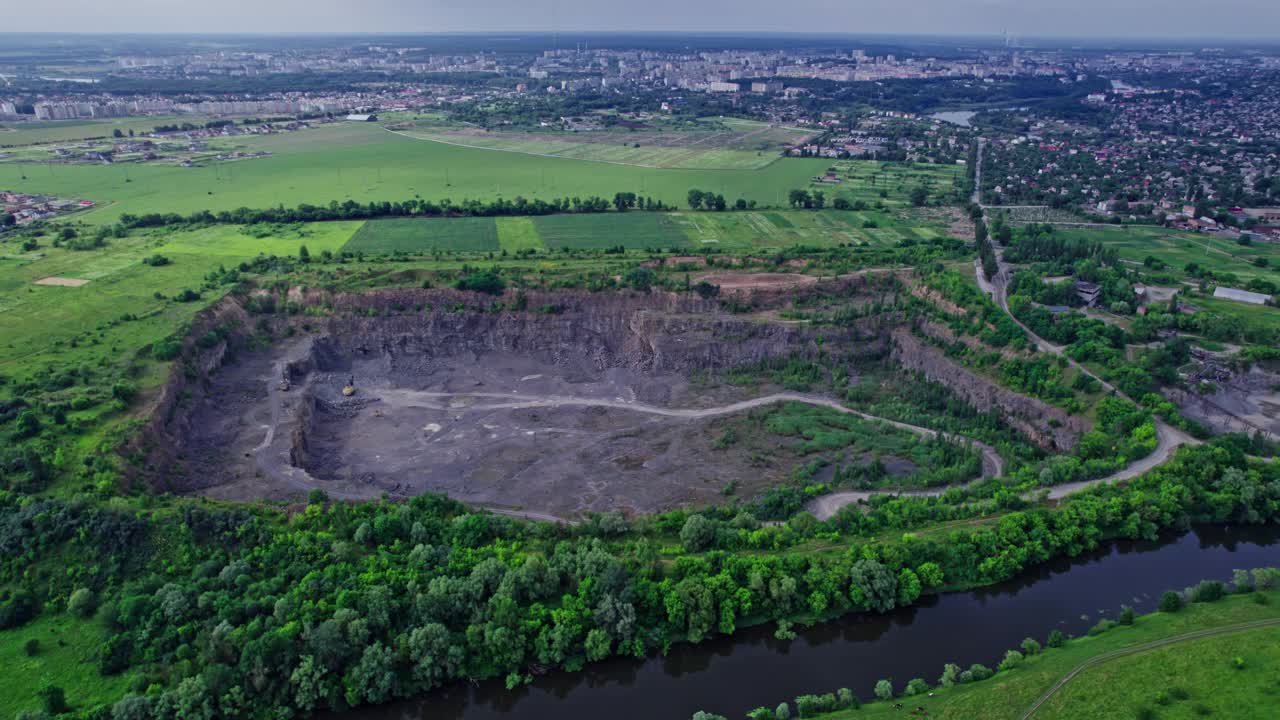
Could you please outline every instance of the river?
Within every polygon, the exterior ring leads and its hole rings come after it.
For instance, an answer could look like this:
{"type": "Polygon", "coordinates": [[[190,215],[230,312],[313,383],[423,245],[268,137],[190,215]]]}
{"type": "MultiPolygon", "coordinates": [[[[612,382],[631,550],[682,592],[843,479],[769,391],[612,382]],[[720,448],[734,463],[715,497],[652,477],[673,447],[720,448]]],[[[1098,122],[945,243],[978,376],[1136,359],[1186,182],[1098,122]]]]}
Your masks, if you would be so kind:
{"type": "Polygon", "coordinates": [[[772,623],[699,644],[674,646],[667,657],[616,659],[594,664],[581,673],[555,673],[537,678],[532,685],[509,692],[497,681],[457,686],[413,700],[332,715],[333,720],[521,720],[537,718],[633,720],[684,720],[701,708],[738,719],[755,706],[773,707],[800,694],[829,692],[848,686],[865,701],[877,680],[890,677],[898,689],[915,676],[935,683],[944,663],[996,665],[1003,653],[1030,635],[1042,641],[1053,627],[1078,636],[1103,617],[1114,617],[1123,603],[1149,613],[1164,590],[1184,588],[1206,578],[1229,579],[1232,569],[1280,565],[1280,527],[1225,528],[1201,527],[1179,536],[1171,535],[1155,542],[1115,542],[1076,558],[1051,561],[1011,581],[973,591],[926,597],[917,605],[884,615],[855,615],[801,630],[796,641],[774,640],[772,623]]]}
{"type": "Polygon", "coordinates": [[[977,114],[976,111],[946,111],[934,113],[928,117],[963,127],[970,127],[972,118],[977,114]]]}

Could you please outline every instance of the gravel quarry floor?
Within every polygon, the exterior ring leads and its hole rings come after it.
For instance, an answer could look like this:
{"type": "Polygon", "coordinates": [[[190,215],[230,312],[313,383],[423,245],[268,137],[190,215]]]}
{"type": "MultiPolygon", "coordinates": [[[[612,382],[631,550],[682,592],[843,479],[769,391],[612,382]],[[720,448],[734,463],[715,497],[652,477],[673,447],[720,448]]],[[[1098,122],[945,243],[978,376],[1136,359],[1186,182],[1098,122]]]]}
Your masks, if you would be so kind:
{"type": "Polygon", "coordinates": [[[557,364],[533,357],[493,353],[433,359],[430,369],[403,373],[381,357],[351,358],[349,366],[316,369],[282,387],[285,366],[310,354],[309,338],[269,350],[248,353],[212,376],[210,395],[197,409],[192,421],[208,430],[187,448],[188,461],[204,480],[200,493],[224,499],[294,499],[317,487],[336,498],[402,497],[436,490],[468,503],[535,517],[571,517],[587,511],[645,512],[722,500],[721,489],[732,480],[747,494],[784,480],[784,468],[762,468],[734,448],[714,450],[714,419],[780,401],[778,397],[752,398],[740,387],[694,385],[679,375],[557,364]],[[344,397],[343,387],[354,381],[355,394],[344,397]]]}

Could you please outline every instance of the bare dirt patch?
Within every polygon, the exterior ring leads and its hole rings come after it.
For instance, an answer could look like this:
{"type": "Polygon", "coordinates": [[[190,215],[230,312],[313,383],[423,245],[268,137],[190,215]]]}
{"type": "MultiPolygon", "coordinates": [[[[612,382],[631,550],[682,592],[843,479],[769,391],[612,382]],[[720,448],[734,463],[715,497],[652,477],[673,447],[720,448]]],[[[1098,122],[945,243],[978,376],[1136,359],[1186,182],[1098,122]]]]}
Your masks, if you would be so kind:
{"type": "Polygon", "coordinates": [[[717,285],[725,292],[760,290],[780,290],[791,289],[815,285],[818,281],[817,277],[795,273],[720,273],[706,276],[702,280],[717,285]]]}
{"type": "Polygon", "coordinates": [[[37,285],[48,286],[71,287],[79,287],[88,284],[89,280],[76,278],[54,277],[52,276],[39,279],[33,282],[37,285]]]}

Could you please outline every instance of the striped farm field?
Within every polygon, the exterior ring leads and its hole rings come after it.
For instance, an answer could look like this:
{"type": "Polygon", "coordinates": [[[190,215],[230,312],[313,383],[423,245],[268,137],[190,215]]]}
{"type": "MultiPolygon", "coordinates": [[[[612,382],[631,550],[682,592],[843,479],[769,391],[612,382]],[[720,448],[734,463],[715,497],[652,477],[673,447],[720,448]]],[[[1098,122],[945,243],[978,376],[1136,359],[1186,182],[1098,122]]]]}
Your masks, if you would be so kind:
{"type": "Polygon", "coordinates": [[[343,248],[346,252],[383,253],[405,252],[416,253],[436,250],[451,251],[478,252],[498,250],[499,244],[497,226],[494,218],[482,217],[468,218],[398,218],[367,221],[343,248]]]}
{"type": "Polygon", "coordinates": [[[556,215],[533,218],[533,223],[544,244],[549,248],[599,249],[621,246],[630,249],[683,247],[689,245],[689,239],[668,214],[647,212],[620,213],[590,215],[556,215]]]}

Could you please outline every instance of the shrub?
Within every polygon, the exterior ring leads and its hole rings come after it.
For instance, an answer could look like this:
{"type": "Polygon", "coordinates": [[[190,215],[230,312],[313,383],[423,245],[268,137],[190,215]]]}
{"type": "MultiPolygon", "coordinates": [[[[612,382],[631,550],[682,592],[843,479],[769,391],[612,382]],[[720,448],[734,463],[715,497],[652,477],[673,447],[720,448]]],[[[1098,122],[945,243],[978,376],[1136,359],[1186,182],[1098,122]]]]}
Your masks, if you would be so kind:
{"type": "Polygon", "coordinates": [[[987,667],[981,664],[974,664],[966,671],[974,682],[980,681],[988,679],[994,675],[994,671],[987,667]]]}
{"type": "Polygon", "coordinates": [[[860,707],[860,702],[849,688],[839,688],[836,693],[837,699],[837,704],[839,708],[852,709],[856,709],[860,707]]]}
{"type": "Polygon", "coordinates": [[[66,702],[65,693],[62,688],[54,685],[49,684],[40,688],[37,692],[37,698],[40,700],[43,710],[50,715],[59,715],[65,713],[70,709],[66,702]]]}
{"type": "Polygon", "coordinates": [[[1032,638],[1028,637],[1023,640],[1021,644],[1022,652],[1027,656],[1035,655],[1041,652],[1042,648],[1039,642],[1032,638]]]}
{"type": "Polygon", "coordinates": [[[907,684],[904,691],[904,695],[909,696],[919,695],[928,693],[930,688],[927,682],[920,678],[912,678],[907,684]]]}
{"type": "Polygon", "coordinates": [[[39,653],[40,645],[39,640],[35,638],[30,638],[24,644],[24,653],[29,657],[35,656],[39,653]]]}
{"type": "Polygon", "coordinates": [[[892,698],[894,693],[891,681],[887,679],[882,679],[877,682],[874,689],[874,692],[877,698],[881,700],[887,700],[892,698]]]}
{"type": "Polygon", "coordinates": [[[506,287],[505,281],[500,277],[496,270],[472,271],[455,282],[456,289],[483,293],[493,295],[501,295],[506,287]]]}
{"type": "Polygon", "coordinates": [[[78,588],[70,595],[67,605],[67,610],[74,615],[83,618],[91,617],[96,609],[96,600],[92,591],[87,588],[78,588]]]}
{"type": "Polygon", "coordinates": [[[1160,612],[1173,613],[1180,611],[1183,607],[1183,600],[1180,594],[1175,591],[1166,591],[1162,595],[1158,604],[1158,609],[1160,612]]]}
{"type": "Polygon", "coordinates": [[[1191,695],[1184,689],[1178,686],[1171,686],[1167,692],[1173,698],[1177,700],[1187,700],[1191,695]]]}
{"type": "Polygon", "coordinates": [[[1114,628],[1119,624],[1116,621],[1108,619],[1103,619],[1088,630],[1088,635],[1093,636],[1102,634],[1114,628]]]}
{"type": "Polygon", "coordinates": [[[1059,629],[1054,629],[1049,633],[1046,644],[1049,648],[1061,648],[1065,643],[1066,639],[1064,634],[1059,629]]]}
{"type": "Polygon", "coordinates": [[[790,720],[791,716],[790,706],[785,702],[778,705],[774,712],[774,715],[777,720],[790,720]]]}
{"type": "Polygon", "coordinates": [[[1135,620],[1135,612],[1133,608],[1128,606],[1123,606],[1118,620],[1119,624],[1129,626],[1134,624],[1135,620]]]}
{"type": "Polygon", "coordinates": [[[773,710],[765,707],[758,707],[746,713],[749,720],[775,720],[775,714],[773,710]]]}
{"type": "Polygon", "coordinates": [[[1008,650],[997,668],[1002,671],[1008,671],[1016,668],[1021,664],[1024,659],[1024,655],[1020,652],[1015,650],[1008,650]]]}
{"type": "Polygon", "coordinates": [[[1223,598],[1226,594],[1226,589],[1225,584],[1220,581],[1214,580],[1206,580],[1193,587],[1188,593],[1188,597],[1191,602],[1199,603],[1208,602],[1215,602],[1223,598]]]}
{"type": "Polygon", "coordinates": [[[951,687],[957,683],[962,673],[958,665],[951,663],[944,664],[943,672],[939,679],[938,683],[940,687],[951,687]]]}
{"type": "Polygon", "coordinates": [[[1139,720],[1156,720],[1157,714],[1151,707],[1143,706],[1136,709],[1135,717],[1139,720]]]}
{"type": "Polygon", "coordinates": [[[1231,665],[1234,669],[1238,670],[1242,670],[1246,668],[1247,664],[1244,658],[1240,656],[1234,656],[1231,661],[1231,665]]]}

